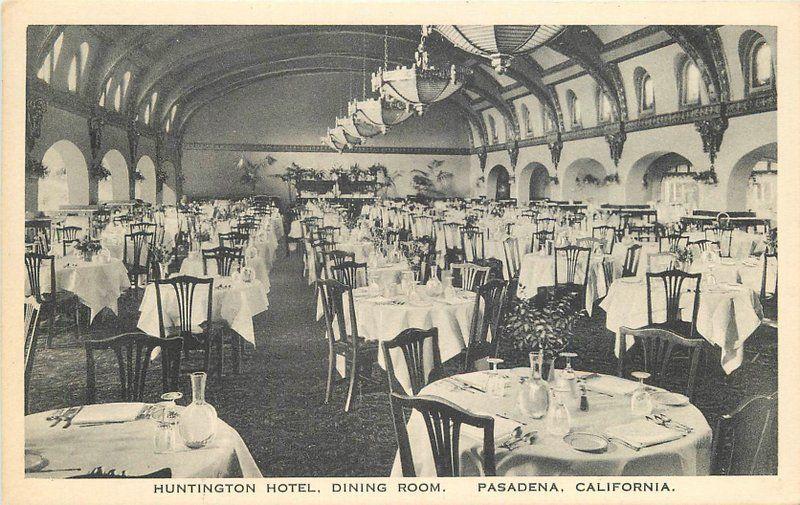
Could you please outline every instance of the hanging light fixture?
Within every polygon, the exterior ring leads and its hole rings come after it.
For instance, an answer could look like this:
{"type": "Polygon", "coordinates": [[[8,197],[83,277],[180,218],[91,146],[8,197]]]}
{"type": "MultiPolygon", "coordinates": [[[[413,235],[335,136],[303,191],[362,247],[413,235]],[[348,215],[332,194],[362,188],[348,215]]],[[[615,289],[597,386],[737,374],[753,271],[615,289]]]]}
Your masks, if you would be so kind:
{"type": "Polygon", "coordinates": [[[377,131],[378,133],[385,134],[389,127],[396,125],[409,118],[413,112],[408,103],[401,102],[394,100],[381,97],[372,99],[360,100],[351,101],[348,105],[348,115],[359,130],[368,132],[377,131]]]}
{"type": "Polygon", "coordinates": [[[564,25],[433,25],[433,28],[457,47],[467,52],[490,60],[493,67],[498,73],[504,73],[513,57],[531,52],[556,36],[564,29],[564,25]]]}
{"type": "Polygon", "coordinates": [[[443,100],[459,90],[464,84],[469,70],[463,67],[452,64],[447,64],[435,66],[430,63],[426,46],[428,36],[431,32],[431,28],[423,24],[420,42],[415,57],[416,63],[409,67],[399,67],[393,70],[388,70],[388,28],[385,32],[384,47],[384,66],[372,75],[372,91],[380,93],[381,97],[408,103],[418,114],[422,114],[431,103],[443,100]]]}

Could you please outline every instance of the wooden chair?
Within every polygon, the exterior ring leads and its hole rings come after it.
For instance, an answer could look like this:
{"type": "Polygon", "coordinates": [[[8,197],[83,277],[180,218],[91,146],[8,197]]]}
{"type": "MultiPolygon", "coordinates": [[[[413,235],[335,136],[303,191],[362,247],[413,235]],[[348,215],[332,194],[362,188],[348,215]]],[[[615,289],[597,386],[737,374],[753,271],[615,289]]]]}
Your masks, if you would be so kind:
{"type": "Polygon", "coordinates": [[[327,278],[333,278],[332,273],[330,270],[332,266],[338,266],[345,262],[354,262],[355,257],[354,253],[341,250],[335,250],[328,252],[321,252],[324,263],[324,267],[327,271],[327,278]]]}
{"type": "Polygon", "coordinates": [[[128,272],[129,279],[133,287],[138,287],[139,276],[142,275],[148,276],[150,274],[151,252],[150,245],[152,241],[153,234],[145,231],[140,231],[124,235],[123,263],[128,272]],[[129,255],[129,249],[132,251],[129,255]]]}
{"type": "Polygon", "coordinates": [[[507,283],[499,279],[493,279],[478,287],[475,301],[468,342],[464,354],[463,372],[467,372],[475,368],[476,361],[490,357],[496,357],[502,331],[505,302],[507,291],[507,283]],[[488,339],[491,332],[491,340],[488,339]]]}
{"type": "Polygon", "coordinates": [[[679,249],[688,247],[689,240],[688,236],[677,233],[678,234],[669,234],[662,236],[658,239],[659,248],[659,252],[675,252],[679,249]]]}
{"type": "Polygon", "coordinates": [[[503,245],[507,278],[509,279],[518,278],[521,267],[521,262],[519,248],[519,240],[515,237],[510,237],[503,240],[503,245]]]}
{"type": "Polygon", "coordinates": [[[203,271],[203,275],[209,275],[207,261],[214,260],[216,264],[217,275],[224,276],[230,276],[234,266],[240,269],[244,266],[244,252],[240,249],[221,246],[211,249],[206,249],[202,250],[203,271]]]}
{"type": "Polygon", "coordinates": [[[333,374],[337,356],[343,356],[347,364],[347,374],[345,378],[349,378],[348,391],[344,411],[349,412],[352,403],[355,386],[358,381],[360,371],[366,366],[371,367],[377,360],[378,347],[377,342],[367,341],[358,335],[358,329],[352,292],[350,287],[336,280],[321,280],[316,283],[317,289],[321,296],[329,351],[325,403],[330,402],[333,386],[333,374]],[[351,330],[348,334],[345,316],[344,298],[348,300],[347,307],[351,330]]]}
{"type": "Polygon", "coordinates": [[[405,410],[416,410],[421,413],[426,425],[436,470],[438,477],[460,477],[460,437],[462,424],[475,427],[483,430],[483,446],[482,457],[483,475],[488,476],[496,476],[494,429],[494,419],[490,416],[474,415],[445,400],[431,397],[412,397],[391,393],[390,400],[403,477],[417,477],[406,424],[408,419],[405,410]]]}
{"type": "Polygon", "coordinates": [[[638,269],[641,253],[642,245],[634,244],[627,249],[625,258],[622,269],[621,277],[635,277],[638,273],[638,269]]]}
{"type": "Polygon", "coordinates": [[[732,236],[733,228],[724,228],[717,226],[712,226],[704,228],[704,236],[706,240],[710,240],[718,243],[720,250],[720,256],[725,257],[731,257],[732,236]]]}
{"type": "Polygon", "coordinates": [[[55,228],[56,234],[56,241],[60,242],[67,241],[73,241],[78,239],[78,234],[83,228],[76,226],[64,226],[66,227],[55,228]]]}
{"type": "Polygon", "coordinates": [[[26,415],[29,413],[30,397],[30,382],[35,358],[37,343],[37,331],[40,309],[40,305],[35,297],[31,296],[26,298],[24,306],[25,355],[24,364],[24,411],[26,415]]]}
{"type": "Polygon", "coordinates": [[[452,265],[454,280],[459,279],[460,283],[456,286],[469,291],[475,291],[489,279],[490,267],[477,265],[472,263],[460,263],[452,265]],[[457,272],[459,275],[455,276],[457,272]]]}
{"type": "MultiPolygon", "coordinates": [[[[47,313],[48,331],[46,342],[47,348],[52,348],[52,342],[55,335],[55,321],[57,313],[62,309],[70,305],[74,305],[75,327],[79,325],[79,299],[74,293],[58,290],[56,285],[55,264],[54,256],[38,253],[25,253],[25,263],[28,279],[30,293],[40,306],[40,313],[47,313]],[[49,276],[49,285],[42,285],[42,269],[47,267],[49,276]]],[[[73,326],[69,325],[59,329],[65,330],[73,326]]]]}
{"type": "Polygon", "coordinates": [[[539,218],[534,221],[535,225],[536,232],[542,231],[546,231],[554,233],[555,229],[556,221],[558,221],[554,218],[539,218]]]}
{"type": "Polygon", "coordinates": [[[417,395],[421,389],[428,384],[431,373],[440,369],[442,365],[438,339],[438,329],[434,327],[428,330],[412,328],[404,330],[393,339],[381,342],[381,347],[389,383],[389,392],[403,392],[395,373],[395,366],[391,353],[392,349],[399,348],[402,352],[409,378],[412,394],[417,395]],[[430,351],[430,361],[426,360],[426,351],[430,351]]]}
{"type": "Polygon", "coordinates": [[[652,385],[669,389],[671,385],[667,382],[671,361],[674,356],[673,352],[676,348],[686,350],[689,356],[689,368],[681,367],[682,371],[686,371],[688,376],[686,386],[681,392],[692,401],[700,357],[704,343],[704,339],[689,339],[667,330],[654,328],[636,329],[621,327],[618,342],[618,376],[625,377],[625,357],[631,349],[625,350],[627,336],[634,337],[635,344],[641,349],[643,370],[651,374],[652,385]]]}
{"type": "Polygon", "coordinates": [[[49,220],[29,220],[25,222],[26,244],[35,244],[32,248],[33,252],[37,252],[43,254],[49,254],[51,243],[51,225],[49,220]]]}
{"type": "Polygon", "coordinates": [[[213,295],[213,278],[201,278],[183,275],[179,275],[171,278],[155,281],[156,299],[159,322],[159,336],[163,339],[178,337],[183,338],[183,350],[185,356],[190,351],[200,351],[203,357],[203,364],[200,370],[208,373],[210,366],[212,341],[216,341],[218,349],[217,365],[220,381],[223,373],[223,355],[222,336],[212,319],[213,295]],[[163,288],[170,294],[169,287],[176,298],[177,312],[177,325],[166,326],[169,320],[165,311],[163,288]],[[198,288],[206,290],[206,303],[205,320],[200,324],[192,320],[195,313],[194,306],[200,292],[198,288]]]}
{"type": "Polygon", "coordinates": [[[537,252],[547,248],[548,240],[550,243],[554,242],[554,232],[545,230],[537,231],[531,234],[531,252],[537,252]]]}
{"type": "Polygon", "coordinates": [[[778,454],[777,391],[769,396],[760,395],[745,399],[737,408],[719,418],[713,431],[714,437],[712,444],[712,475],[777,475],[778,454]]]}
{"type": "Polygon", "coordinates": [[[709,250],[713,250],[711,246],[716,246],[716,251],[719,252],[720,250],[720,246],[719,242],[706,239],[702,239],[695,241],[688,241],[688,247],[696,247],[699,252],[704,252],[709,250]]]}
{"type": "Polygon", "coordinates": [[[691,274],[680,270],[672,269],[656,273],[649,272],[646,274],[648,323],[646,328],[654,328],[667,330],[687,339],[697,338],[696,329],[700,298],[700,285],[702,274],[691,274]],[[666,313],[664,322],[655,323],[653,309],[653,284],[660,281],[664,291],[666,313]],[[681,297],[693,292],[693,300],[691,320],[687,322],[681,319],[681,297]],[[685,288],[684,283],[688,284],[685,288]]]}
{"type": "Polygon", "coordinates": [[[485,244],[483,231],[476,227],[469,227],[465,226],[460,228],[461,249],[464,254],[465,261],[474,262],[485,258],[485,244]]]}
{"type": "Polygon", "coordinates": [[[635,237],[636,240],[640,242],[654,242],[659,241],[659,237],[657,229],[654,225],[640,225],[642,226],[629,225],[627,229],[629,234],[635,237]]]}
{"type": "Polygon", "coordinates": [[[606,254],[612,254],[614,245],[616,241],[616,230],[613,226],[605,225],[601,225],[592,227],[592,238],[598,238],[605,241],[603,252],[606,254]]]}
{"type": "Polygon", "coordinates": [[[258,230],[258,225],[254,222],[244,221],[240,221],[234,228],[235,233],[243,234],[248,236],[248,238],[254,234],[258,230]]]}
{"type": "Polygon", "coordinates": [[[230,232],[218,234],[218,239],[219,245],[224,247],[239,248],[244,248],[247,244],[250,237],[246,234],[235,231],[230,232]]]}
{"type": "Polygon", "coordinates": [[[590,269],[592,249],[583,247],[570,245],[563,247],[556,247],[554,250],[554,295],[559,296],[562,294],[574,294],[578,295],[577,300],[582,301],[584,297],[586,287],[588,280],[588,273],[590,269]],[[559,259],[563,257],[565,262],[564,281],[559,275],[559,259]],[[578,268],[581,264],[581,257],[585,258],[582,264],[584,269],[582,279],[578,274],[578,268]]]}
{"type": "Polygon", "coordinates": [[[348,286],[352,289],[359,287],[359,271],[362,271],[364,280],[368,279],[368,271],[366,263],[360,263],[352,261],[344,261],[338,265],[332,266],[330,270],[333,278],[342,283],[348,286]]]}
{"type": "Polygon", "coordinates": [[[339,236],[340,228],[333,226],[323,226],[318,228],[316,237],[321,240],[323,240],[331,243],[335,243],[339,236]]]}
{"type": "Polygon", "coordinates": [[[577,246],[591,249],[595,253],[605,254],[606,243],[605,239],[592,237],[579,237],[575,242],[577,246]]]}
{"type": "Polygon", "coordinates": [[[778,288],[778,277],[776,273],[775,283],[771,297],[767,290],[767,281],[769,264],[771,258],[774,258],[774,268],[778,269],[777,251],[769,253],[770,252],[764,252],[763,256],[762,254],[763,262],[761,283],[760,294],[760,298],[763,304],[769,299],[771,298],[773,302],[777,304],[778,288]]]}
{"type": "Polygon", "coordinates": [[[149,222],[131,222],[129,225],[129,229],[131,234],[141,232],[154,233],[156,228],[156,224],[149,222]]]}
{"type": "Polygon", "coordinates": [[[162,378],[162,392],[175,391],[180,371],[181,351],[184,343],[180,337],[176,338],[162,339],[142,333],[126,333],[109,338],[97,340],[86,340],[84,344],[87,368],[87,403],[94,403],[96,398],[95,352],[109,350],[114,351],[119,369],[120,389],[118,400],[125,402],[142,402],[144,398],[146,376],[150,364],[152,351],[157,348],[161,348],[162,378]]]}

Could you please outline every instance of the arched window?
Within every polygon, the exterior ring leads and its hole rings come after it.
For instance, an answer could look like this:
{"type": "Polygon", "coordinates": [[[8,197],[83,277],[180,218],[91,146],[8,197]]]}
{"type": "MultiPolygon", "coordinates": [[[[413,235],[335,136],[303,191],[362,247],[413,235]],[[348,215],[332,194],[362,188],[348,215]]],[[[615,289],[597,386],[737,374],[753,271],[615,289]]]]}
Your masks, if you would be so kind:
{"type": "Polygon", "coordinates": [[[702,78],[699,70],[695,63],[687,57],[681,67],[680,84],[680,106],[693,106],[701,104],[701,94],[702,78]]]}
{"type": "Polygon", "coordinates": [[[494,118],[490,115],[487,115],[489,128],[490,132],[490,139],[493,145],[494,144],[498,143],[498,138],[496,126],[494,118]]]}
{"type": "Polygon", "coordinates": [[[607,123],[613,121],[613,111],[609,97],[599,86],[597,89],[596,96],[598,123],[607,123]]]}
{"type": "Polygon", "coordinates": [[[581,112],[580,107],[580,103],[577,97],[571,89],[567,91],[567,102],[569,110],[570,118],[570,127],[573,129],[577,129],[582,128],[581,112]]]}
{"type": "Polygon", "coordinates": [[[522,122],[525,136],[532,136],[533,130],[532,132],[532,127],[530,117],[530,112],[526,104],[521,104],[521,110],[522,122]]]}
{"type": "Polygon", "coordinates": [[[47,83],[51,83],[52,76],[57,66],[63,42],[64,33],[62,32],[57,38],[50,50],[45,57],[41,66],[37,73],[37,77],[47,83]]]}
{"type": "Polygon", "coordinates": [[[116,111],[120,111],[121,107],[122,85],[122,83],[121,83],[117,85],[116,90],[114,96],[114,108],[116,111]]]}
{"type": "Polygon", "coordinates": [[[548,133],[555,130],[553,119],[543,106],[542,108],[542,121],[543,129],[544,133],[548,133]]]}
{"type": "Polygon", "coordinates": [[[127,71],[123,76],[122,83],[121,94],[123,99],[126,99],[130,81],[131,76],[131,72],[127,71]]]}
{"type": "Polygon", "coordinates": [[[742,35],[739,42],[739,55],[743,74],[745,95],[755,92],[767,91],[775,87],[775,75],[771,48],[762,34],[753,30],[747,30],[742,35]]]}
{"type": "Polygon", "coordinates": [[[150,121],[151,110],[151,106],[150,103],[147,103],[144,110],[144,123],[149,125],[150,121]]]}
{"type": "Polygon", "coordinates": [[[73,57],[70,63],[67,80],[68,88],[69,91],[74,92],[77,90],[78,76],[78,56],[76,53],[73,57]]]}
{"type": "Polygon", "coordinates": [[[98,102],[100,106],[105,107],[106,105],[106,101],[110,99],[112,80],[110,77],[106,82],[106,83],[100,97],[99,102],[98,102]]]}
{"type": "Polygon", "coordinates": [[[144,115],[145,119],[145,123],[149,125],[152,119],[155,115],[157,98],[158,98],[158,92],[153,92],[148,103],[146,104],[144,115]]]}
{"type": "Polygon", "coordinates": [[[655,113],[655,98],[653,81],[650,75],[641,67],[637,67],[634,73],[634,79],[636,88],[637,102],[639,114],[641,116],[655,113]]]}
{"type": "MultiPolygon", "coordinates": [[[[169,132],[173,124],[176,113],[177,108],[177,104],[174,104],[170,110],[170,112],[165,124],[165,132],[169,132]]],[[[491,120],[491,116],[489,116],[490,118],[490,125],[493,125],[493,122],[491,120]]]]}
{"type": "Polygon", "coordinates": [[[80,56],[79,77],[79,81],[82,80],[85,71],[86,65],[88,61],[90,48],[88,42],[83,42],[80,46],[80,56]]]}

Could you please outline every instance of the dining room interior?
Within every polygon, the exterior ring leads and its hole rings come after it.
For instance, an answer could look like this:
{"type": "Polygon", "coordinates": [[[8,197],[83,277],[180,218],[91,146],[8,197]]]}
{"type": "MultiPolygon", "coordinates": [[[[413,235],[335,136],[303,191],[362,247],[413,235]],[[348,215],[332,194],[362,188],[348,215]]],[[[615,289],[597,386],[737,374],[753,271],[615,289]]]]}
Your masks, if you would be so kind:
{"type": "Polygon", "coordinates": [[[25,360],[25,474],[28,478],[584,476],[776,475],[778,468],[778,148],[775,26],[730,25],[33,25],[28,28],[25,142],[25,360]]]}

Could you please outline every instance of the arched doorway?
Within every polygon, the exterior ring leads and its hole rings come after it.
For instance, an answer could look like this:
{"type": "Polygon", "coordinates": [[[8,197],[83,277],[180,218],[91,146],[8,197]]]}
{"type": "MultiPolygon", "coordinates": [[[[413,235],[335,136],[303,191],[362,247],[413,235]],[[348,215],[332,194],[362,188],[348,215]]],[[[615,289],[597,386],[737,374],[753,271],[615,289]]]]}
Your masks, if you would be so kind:
{"type": "Polygon", "coordinates": [[[608,189],[605,185],[606,170],[600,162],[591,158],[582,158],[572,162],[565,170],[563,196],[568,199],[575,201],[589,202],[600,204],[607,202],[607,197],[608,189]]]}
{"type": "Polygon", "coordinates": [[[38,180],[38,195],[37,208],[42,211],[57,210],[63,205],[89,205],[89,180],[87,163],[80,149],[74,144],[67,140],[60,140],[47,149],[42,159],[42,163],[48,168],[48,175],[38,180]]]}
{"type": "Polygon", "coordinates": [[[175,185],[174,175],[175,171],[174,167],[171,162],[167,161],[163,165],[164,170],[168,174],[166,182],[162,186],[162,192],[161,203],[165,205],[175,205],[177,202],[176,193],[174,189],[175,185]]]}
{"type": "Polygon", "coordinates": [[[735,163],[728,180],[727,195],[727,210],[752,210],[765,217],[775,213],[777,209],[777,143],[770,143],[752,150],[743,156],[735,163]]]}
{"type": "Polygon", "coordinates": [[[102,165],[110,171],[111,175],[106,179],[98,181],[98,202],[117,201],[126,201],[130,199],[129,188],[129,175],[127,162],[122,154],[116,150],[109,150],[102,159],[102,165]]]}
{"type": "Polygon", "coordinates": [[[662,201],[662,182],[666,173],[674,171],[677,167],[692,166],[691,162],[685,157],[675,152],[659,151],[644,156],[634,163],[625,180],[626,204],[643,204],[653,201],[662,201]]]}
{"type": "Polygon", "coordinates": [[[487,180],[487,197],[499,200],[510,199],[510,178],[507,169],[501,165],[495,165],[490,171],[487,180]]]}
{"type": "Polygon", "coordinates": [[[152,159],[145,155],[140,158],[136,166],[136,171],[142,174],[143,180],[135,181],[135,198],[154,204],[156,203],[156,188],[155,165],[152,159]]]}
{"type": "Polygon", "coordinates": [[[519,178],[519,186],[518,196],[520,203],[525,204],[537,199],[550,198],[552,189],[551,181],[549,172],[544,164],[537,162],[531,162],[522,169],[519,178]]]}

